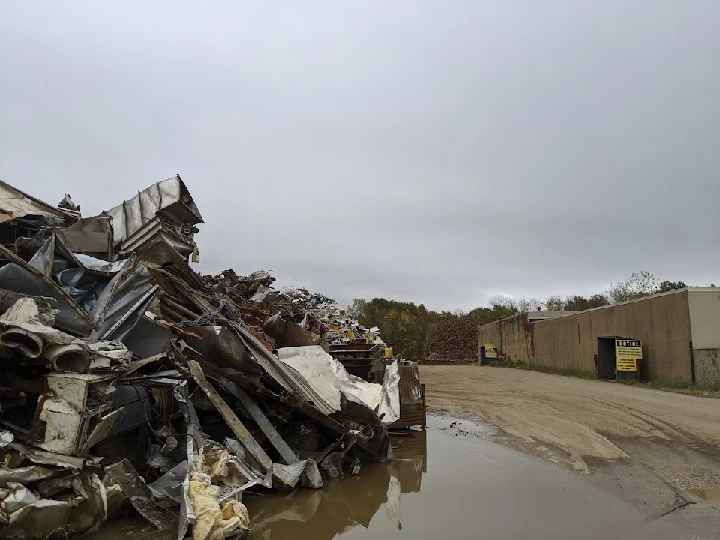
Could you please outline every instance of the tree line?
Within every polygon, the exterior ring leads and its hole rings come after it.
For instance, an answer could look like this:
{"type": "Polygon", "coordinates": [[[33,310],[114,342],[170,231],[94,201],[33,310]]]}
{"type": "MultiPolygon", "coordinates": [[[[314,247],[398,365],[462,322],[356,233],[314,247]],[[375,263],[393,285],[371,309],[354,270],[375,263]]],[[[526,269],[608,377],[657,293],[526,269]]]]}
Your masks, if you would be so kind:
{"type": "Polygon", "coordinates": [[[362,299],[355,299],[347,309],[348,315],[367,327],[378,327],[385,342],[393,344],[394,351],[401,353],[408,358],[419,359],[423,357],[428,340],[432,338],[433,332],[440,322],[465,317],[472,317],[478,325],[487,324],[519,313],[535,311],[579,311],[631,300],[686,287],[683,281],[660,281],[647,271],[634,272],[628,279],[610,285],[607,290],[587,297],[581,295],[561,296],[551,296],[544,300],[532,299],[514,299],[507,296],[499,295],[489,298],[489,307],[479,307],[467,313],[460,310],[436,312],[428,309],[422,304],[416,305],[412,302],[402,302],[380,298],[375,298],[369,301],[362,299]]]}

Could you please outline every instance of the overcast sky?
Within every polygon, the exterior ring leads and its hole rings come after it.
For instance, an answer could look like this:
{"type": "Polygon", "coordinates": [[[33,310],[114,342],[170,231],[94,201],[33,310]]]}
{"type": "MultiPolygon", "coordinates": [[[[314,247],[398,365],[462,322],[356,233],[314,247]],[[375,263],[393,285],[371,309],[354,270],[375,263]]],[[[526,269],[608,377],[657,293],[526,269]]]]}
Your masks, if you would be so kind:
{"type": "Polygon", "coordinates": [[[6,2],[0,3],[0,178],[55,205],[67,190],[88,216],[113,206],[154,182],[180,173],[206,220],[198,236],[202,271],[272,269],[281,284],[304,285],[346,303],[354,297],[382,297],[421,302],[434,309],[472,309],[496,294],[541,298],[553,294],[592,294],[640,269],[659,277],[700,285],[720,282],[720,8],[719,0],[466,1],[180,2],[6,2]]]}

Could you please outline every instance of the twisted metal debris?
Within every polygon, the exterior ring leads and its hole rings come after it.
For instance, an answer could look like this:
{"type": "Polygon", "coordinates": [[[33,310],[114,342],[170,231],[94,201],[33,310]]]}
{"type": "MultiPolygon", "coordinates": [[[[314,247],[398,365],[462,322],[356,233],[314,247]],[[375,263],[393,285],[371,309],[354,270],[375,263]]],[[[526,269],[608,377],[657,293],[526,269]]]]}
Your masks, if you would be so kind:
{"type": "Polygon", "coordinates": [[[387,369],[383,385],[370,383],[348,374],[325,350],[329,342],[348,343],[359,336],[381,342],[378,334],[342,318],[334,301],[302,289],[275,291],[271,274],[262,271],[241,278],[231,270],[205,277],[194,271],[188,262],[200,259],[194,236],[203,220],[184,182],[177,176],[157,183],[100,215],[84,218],[68,194],[55,208],[0,181],[0,494],[0,538],[60,538],[96,530],[107,520],[126,512],[136,512],[158,530],[176,528],[178,538],[215,539],[246,536],[251,520],[241,500],[247,490],[287,490],[322,487],[325,478],[358,473],[360,463],[389,459],[388,425],[399,419],[398,364],[387,369]],[[308,374],[321,367],[326,370],[325,387],[308,374]],[[297,437],[297,426],[303,426],[303,437],[297,437]]]}

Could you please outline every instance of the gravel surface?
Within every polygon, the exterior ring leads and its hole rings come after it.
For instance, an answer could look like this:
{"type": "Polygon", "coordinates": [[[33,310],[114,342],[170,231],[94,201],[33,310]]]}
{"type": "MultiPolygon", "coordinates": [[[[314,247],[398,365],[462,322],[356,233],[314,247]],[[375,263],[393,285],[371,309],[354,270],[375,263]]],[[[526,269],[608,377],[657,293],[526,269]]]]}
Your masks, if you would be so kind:
{"type": "Polygon", "coordinates": [[[720,400],[645,389],[599,381],[594,381],[505,368],[466,366],[421,366],[428,410],[443,411],[462,417],[476,416],[501,428],[505,435],[498,435],[503,442],[532,452],[554,462],[566,463],[580,472],[588,473],[610,463],[640,464],[679,490],[720,488],[720,400]]]}

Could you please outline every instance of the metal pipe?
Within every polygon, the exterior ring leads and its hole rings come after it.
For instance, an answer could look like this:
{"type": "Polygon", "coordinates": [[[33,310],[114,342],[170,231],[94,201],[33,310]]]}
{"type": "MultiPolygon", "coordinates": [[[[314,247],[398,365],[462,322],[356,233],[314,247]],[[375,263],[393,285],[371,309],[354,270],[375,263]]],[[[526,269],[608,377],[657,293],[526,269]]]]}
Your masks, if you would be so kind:
{"type": "Polygon", "coordinates": [[[43,349],[44,345],[43,339],[39,336],[20,328],[12,327],[0,333],[0,344],[8,348],[17,349],[20,353],[29,358],[35,358],[39,357],[43,349]]]}
{"type": "Polygon", "coordinates": [[[47,347],[43,352],[43,357],[50,361],[54,370],[64,372],[85,373],[89,368],[91,361],[90,356],[85,348],[75,342],[67,345],[52,345],[47,347]]]}

